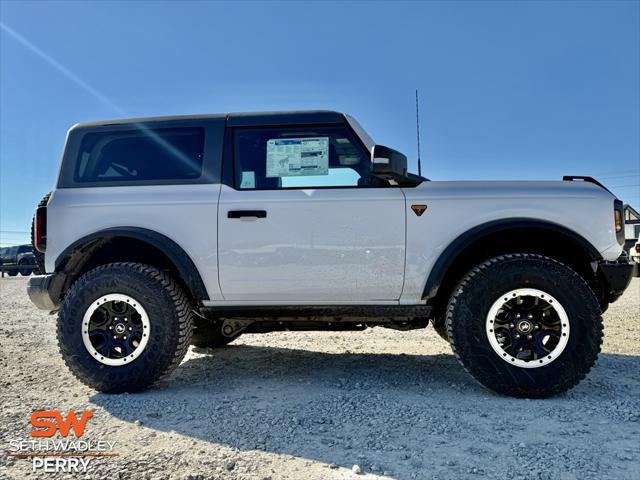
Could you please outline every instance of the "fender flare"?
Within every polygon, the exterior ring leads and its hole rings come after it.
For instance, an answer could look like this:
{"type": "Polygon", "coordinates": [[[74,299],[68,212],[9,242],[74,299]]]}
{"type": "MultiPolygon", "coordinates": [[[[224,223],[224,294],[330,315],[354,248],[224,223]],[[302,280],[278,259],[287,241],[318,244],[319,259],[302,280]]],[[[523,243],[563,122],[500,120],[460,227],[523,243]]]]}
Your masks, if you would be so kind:
{"type": "Polygon", "coordinates": [[[136,239],[148,243],[164,253],[177,269],[182,280],[196,299],[201,300],[210,300],[207,291],[201,276],[192,260],[182,247],[166,236],[155,231],[139,227],[124,226],[109,228],[97,231],[78,239],[63,250],[55,261],[55,272],[62,270],[73,253],[73,252],[96,241],[105,240],[116,237],[136,239]]]}
{"type": "Polygon", "coordinates": [[[594,262],[602,259],[600,252],[586,239],[581,235],[570,229],[559,224],[547,221],[524,218],[508,218],[492,221],[478,225],[466,231],[454,239],[444,250],[438,258],[430,272],[423,291],[422,299],[435,297],[445,275],[456,259],[468,246],[486,236],[506,230],[531,228],[550,231],[570,239],[582,248],[584,252],[594,262]]]}

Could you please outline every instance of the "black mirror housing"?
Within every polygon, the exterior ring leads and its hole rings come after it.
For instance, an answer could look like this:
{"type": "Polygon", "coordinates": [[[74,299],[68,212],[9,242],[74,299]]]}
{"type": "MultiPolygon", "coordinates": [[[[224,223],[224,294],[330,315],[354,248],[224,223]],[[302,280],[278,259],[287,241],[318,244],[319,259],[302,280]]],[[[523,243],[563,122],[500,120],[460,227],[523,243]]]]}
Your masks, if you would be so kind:
{"type": "Polygon", "coordinates": [[[398,185],[403,186],[412,187],[418,185],[427,179],[407,172],[407,157],[398,151],[382,145],[374,145],[371,156],[372,166],[372,176],[383,180],[390,181],[398,185]]]}
{"type": "Polygon", "coordinates": [[[397,181],[407,176],[407,157],[398,151],[382,145],[374,145],[372,152],[372,175],[378,178],[397,181]]]}

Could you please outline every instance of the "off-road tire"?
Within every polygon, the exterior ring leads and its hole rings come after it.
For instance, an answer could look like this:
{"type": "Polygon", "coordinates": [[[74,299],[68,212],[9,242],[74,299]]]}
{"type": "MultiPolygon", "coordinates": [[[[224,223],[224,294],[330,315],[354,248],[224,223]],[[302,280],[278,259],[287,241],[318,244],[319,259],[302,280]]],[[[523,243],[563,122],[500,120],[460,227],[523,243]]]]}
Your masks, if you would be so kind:
{"type": "Polygon", "coordinates": [[[580,275],[567,266],[550,258],[534,254],[509,254],[493,258],[473,268],[456,287],[448,304],[446,322],[449,339],[454,353],[465,369],[482,385],[499,393],[515,397],[544,398],[567,391],[584,378],[596,361],[603,338],[603,326],[600,308],[594,293],[580,275]],[[524,368],[512,365],[500,358],[490,345],[485,329],[488,312],[493,302],[505,293],[520,288],[530,288],[545,291],[558,300],[566,311],[571,329],[568,342],[560,355],[552,362],[537,368],[524,368]]]}
{"type": "Polygon", "coordinates": [[[205,320],[196,320],[191,341],[192,345],[199,348],[220,348],[230,343],[239,337],[241,334],[230,337],[223,335],[221,330],[222,326],[222,322],[212,322],[205,320]]]}
{"type": "MultiPolygon", "coordinates": [[[[44,253],[38,251],[35,247],[35,214],[31,224],[31,244],[33,247],[33,252],[37,268],[34,272],[40,274],[45,274],[45,258],[44,253]]],[[[47,205],[52,192],[48,192],[42,199],[38,204],[38,208],[42,207],[47,205]]]]}
{"type": "Polygon", "coordinates": [[[142,390],[169,374],[180,364],[189,347],[193,326],[193,314],[189,300],[177,283],[168,275],[151,266],[134,263],[114,263],[98,267],[88,272],[75,281],[65,296],[58,318],[57,335],[61,353],[70,371],[83,383],[96,390],[109,393],[133,392],[142,390]],[[149,316],[150,330],[149,341],[139,357],[127,365],[113,366],[104,365],[94,358],[85,347],[81,333],[83,317],[90,305],[102,296],[114,293],[128,295],[138,300],[149,316]]]}

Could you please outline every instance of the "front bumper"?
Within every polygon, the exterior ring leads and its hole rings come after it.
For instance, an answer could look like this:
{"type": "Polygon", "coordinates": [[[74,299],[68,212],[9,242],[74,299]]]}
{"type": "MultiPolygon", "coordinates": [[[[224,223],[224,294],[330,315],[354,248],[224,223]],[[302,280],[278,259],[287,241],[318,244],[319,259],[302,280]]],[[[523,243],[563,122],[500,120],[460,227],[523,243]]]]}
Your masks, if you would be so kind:
{"type": "Polygon", "coordinates": [[[614,302],[620,297],[628,286],[634,274],[637,270],[637,266],[629,262],[625,257],[613,262],[600,262],[598,268],[606,287],[605,295],[608,302],[614,302]]]}
{"type": "Polygon", "coordinates": [[[64,280],[63,275],[54,274],[50,275],[45,275],[35,276],[30,278],[27,287],[27,292],[30,299],[39,309],[50,311],[57,311],[60,305],[60,294],[64,280]]]}

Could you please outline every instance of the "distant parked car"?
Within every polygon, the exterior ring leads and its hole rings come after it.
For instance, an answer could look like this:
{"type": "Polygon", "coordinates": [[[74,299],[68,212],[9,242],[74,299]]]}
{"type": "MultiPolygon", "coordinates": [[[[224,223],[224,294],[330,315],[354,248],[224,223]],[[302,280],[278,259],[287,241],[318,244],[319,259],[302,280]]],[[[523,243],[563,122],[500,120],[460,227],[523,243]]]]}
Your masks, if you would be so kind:
{"type": "Polygon", "coordinates": [[[10,276],[15,276],[19,273],[24,276],[28,276],[39,271],[36,262],[32,246],[27,244],[27,245],[4,247],[0,248],[0,271],[5,272],[10,276]]]}

